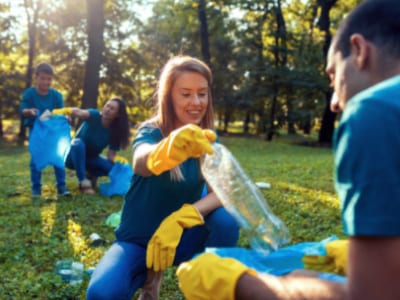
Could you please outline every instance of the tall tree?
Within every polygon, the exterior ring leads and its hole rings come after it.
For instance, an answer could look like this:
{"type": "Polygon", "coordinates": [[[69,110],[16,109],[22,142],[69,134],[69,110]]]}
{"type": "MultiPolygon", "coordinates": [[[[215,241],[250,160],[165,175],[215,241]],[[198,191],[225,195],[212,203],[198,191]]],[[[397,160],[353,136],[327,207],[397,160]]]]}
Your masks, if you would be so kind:
{"type": "MultiPolygon", "coordinates": [[[[323,115],[321,127],[318,140],[320,144],[324,144],[331,145],[332,141],[334,129],[334,124],[336,116],[337,115],[330,110],[330,102],[332,94],[332,90],[327,90],[325,93],[325,110],[323,115]]],[[[325,32],[325,37],[323,51],[324,57],[326,57],[328,52],[329,46],[331,42],[330,23],[330,12],[333,6],[336,4],[337,0],[318,0],[318,4],[321,10],[320,16],[318,22],[318,26],[321,31],[325,32]]]]}
{"type": "Polygon", "coordinates": [[[104,35],[103,37],[105,23],[104,14],[104,8],[105,0],[86,0],[87,10],[87,27],[88,49],[88,53],[85,70],[85,74],[83,91],[82,108],[97,108],[97,99],[99,94],[100,68],[103,61],[104,41],[104,35]]]}
{"type": "MultiPolygon", "coordinates": [[[[35,58],[36,53],[37,35],[37,27],[39,16],[42,6],[42,0],[24,0],[24,7],[27,19],[28,39],[28,62],[26,70],[25,84],[25,88],[29,88],[32,84],[33,66],[33,62],[35,58]]],[[[23,124],[23,117],[21,117],[19,137],[20,141],[26,140],[26,129],[23,124]]]]}
{"type": "Polygon", "coordinates": [[[198,11],[198,16],[200,24],[201,51],[203,59],[210,67],[211,59],[210,50],[209,46],[208,29],[207,21],[206,6],[206,0],[199,0],[198,11]]]}
{"type": "Polygon", "coordinates": [[[273,10],[275,15],[276,24],[276,28],[274,36],[275,44],[273,48],[274,63],[275,69],[273,80],[273,90],[272,101],[270,111],[270,123],[267,138],[268,141],[271,141],[275,133],[275,117],[277,102],[278,95],[279,91],[278,78],[278,71],[283,69],[286,67],[287,59],[287,49],[286,42],[287,38],[286,25],[285,20],[282,13],[281,2],[280,0],[276,0],[273,10]]]}

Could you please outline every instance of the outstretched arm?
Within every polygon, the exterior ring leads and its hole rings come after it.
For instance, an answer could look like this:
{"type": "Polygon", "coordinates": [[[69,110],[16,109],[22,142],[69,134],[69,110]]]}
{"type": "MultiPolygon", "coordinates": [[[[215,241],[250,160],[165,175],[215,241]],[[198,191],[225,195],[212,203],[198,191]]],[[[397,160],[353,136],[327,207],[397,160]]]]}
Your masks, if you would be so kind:
{"type": "Polygon", "coordinates": [[[76,117],[80,119],[88,119],[90,115],[89,110],[85,109],[81,109],[76,107],[63,107],[65,108],[61,108],[53,109],[52,114],[57,115],[66,115],[76,117]]]}
{"type": "Polygon", "coordinates": [[[298,300],[302,299],[313,300],[318,300],[322,299],[327,300],[329,299],[346,300],[346,288],[344,284],[321,280],[317,278],[286,275],[288,276],[278,277],[270,275],[261,275],[255,276],[245,273],[239,279],[236,285],[235,294],[235,300],[244,300],[248,299],[259,300],[272,300],[285,299],[298,300]]]}

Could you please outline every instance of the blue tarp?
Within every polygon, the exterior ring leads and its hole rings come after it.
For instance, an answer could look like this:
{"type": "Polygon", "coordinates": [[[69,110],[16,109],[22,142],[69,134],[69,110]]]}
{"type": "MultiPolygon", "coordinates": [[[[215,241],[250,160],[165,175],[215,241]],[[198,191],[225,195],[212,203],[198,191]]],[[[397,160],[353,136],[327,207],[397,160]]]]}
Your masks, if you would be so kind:
{"type": "MultiPolygon", "coordinates": [[[[284,275],[298,269],[304,269],[304,265],[301,260],[304,255],[326,255],[325,249],[324,245],[329,241],[337,239],[337,236],[332,236],[320,242],[305,242],[281,248],[277,251],[271,253],[267,255],[263,255],[254,250],[239,247],[227,248],[207,248],[205,252],[213,253],[222,257],[229,257],[237,259],[244,264],[260,273],[266,273],[279,276],[284,275]]],[[[340,282],[344,282],[346,278],[339,275],[328,273],[321,273],[320,278],[331,281],[340,282]]]]}

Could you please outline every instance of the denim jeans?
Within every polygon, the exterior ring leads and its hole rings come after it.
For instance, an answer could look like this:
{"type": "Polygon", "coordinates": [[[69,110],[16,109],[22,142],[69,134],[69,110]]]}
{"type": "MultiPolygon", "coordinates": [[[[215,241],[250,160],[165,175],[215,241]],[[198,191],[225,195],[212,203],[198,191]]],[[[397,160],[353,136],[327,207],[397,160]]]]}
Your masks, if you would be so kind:
{"type": "MultiPolygon", "coordinates": [[[[41,174],[42,172],[38,170],[37,169],[34,163],[31,158],[30,165],[31,182],[32,186],[31,187],[33,192],[40,194],[42,185],[41,182],[41,174]]],[[[64,168],[56,167],[54,165],[54,171],[56,179],[56,186],[58,191],[64,191],[66,186],[65,179],[66,176],[64,168]]]]}
{"type": "MultiPolygon", "coordinates": [[[[87,299],[131,299],[135,292],[146,282],[146,245],[142,245],[119,241],[115,241],[102,258],[93,273],[87,289],[87,299]]],[[[184,230],[182,237],[176,251],[174,265],[178,265],[182,262],[190,259],[196,254],[204,251],[205,247],[235,247],[239,236],[239,228],[236,222],[233,218],[224,208],[220,207],[205,217],[205,224],[184,230]]]]}
{"type": "Polygon", "coordinates": [[[84,142],[78,138],[72,139],[70,150],[66,160],[66,166],[70,169],[75,169],[77,177],[80,182],[86,178],[86,172],[95,177],[108,176],[108,175],[114,164],[109,160],[105,158],[100,156],[94,157],[86,157],[86,146],[84,142]]]}

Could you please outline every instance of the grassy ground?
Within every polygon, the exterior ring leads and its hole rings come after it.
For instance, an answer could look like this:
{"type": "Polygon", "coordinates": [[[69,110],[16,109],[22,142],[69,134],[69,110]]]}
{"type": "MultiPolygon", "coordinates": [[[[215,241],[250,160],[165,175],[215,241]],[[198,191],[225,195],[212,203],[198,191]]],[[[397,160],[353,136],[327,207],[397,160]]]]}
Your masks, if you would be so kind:
{"type": "MultiPolygon", "coordinates": [[[[105,224],[105,219],[112,213],[120,210],[123,199],[119,197],[88,196],[79,194],[74,174],[68,170],[67,185],[72,191],[73,197],[56,198],[55,180],[52,168],[46,168],[43,173],[44,194],[42,198],[35,200],[30,199],[29,156],[26,146],[10,146],[6,144],[0,144],[0,273],[3,277],[0,281],[0,299],[84,299],[87,282],[87,276],[81,285],[73,286],[63,283],[59,277],[55,275],[54,268],[57,261],[66,258],[72,258],[83,263],[87,268],[95,265],[114,238],[113,229],[105,224]],[[104,246],[91,247],[89,237],[94,231],[109,242],[104,246]]],[[[342,236],[338,203],[333,187],[332,153],[331,149],[293,145],[285,136],[269,143],[259,139],[239,137],[222,137],[221,141],[231,150],[242,166],[254,182],[262,181],[271,183],[271,188],[263,191],[265,197],[273,211],[287,224],[292,235],[292,243],[307,241],[317,241],[334,234],[342,236]]],[[[179,291],[174,273],[175,267],[167,271],[161,292],[161,299],[184,299],[179,291]]],[[[240,246],[248,246],[245,237],[241,237],[240,246]]],[[[128,149],[123,155],[130,158],[131,154],[128,149]]]]}

